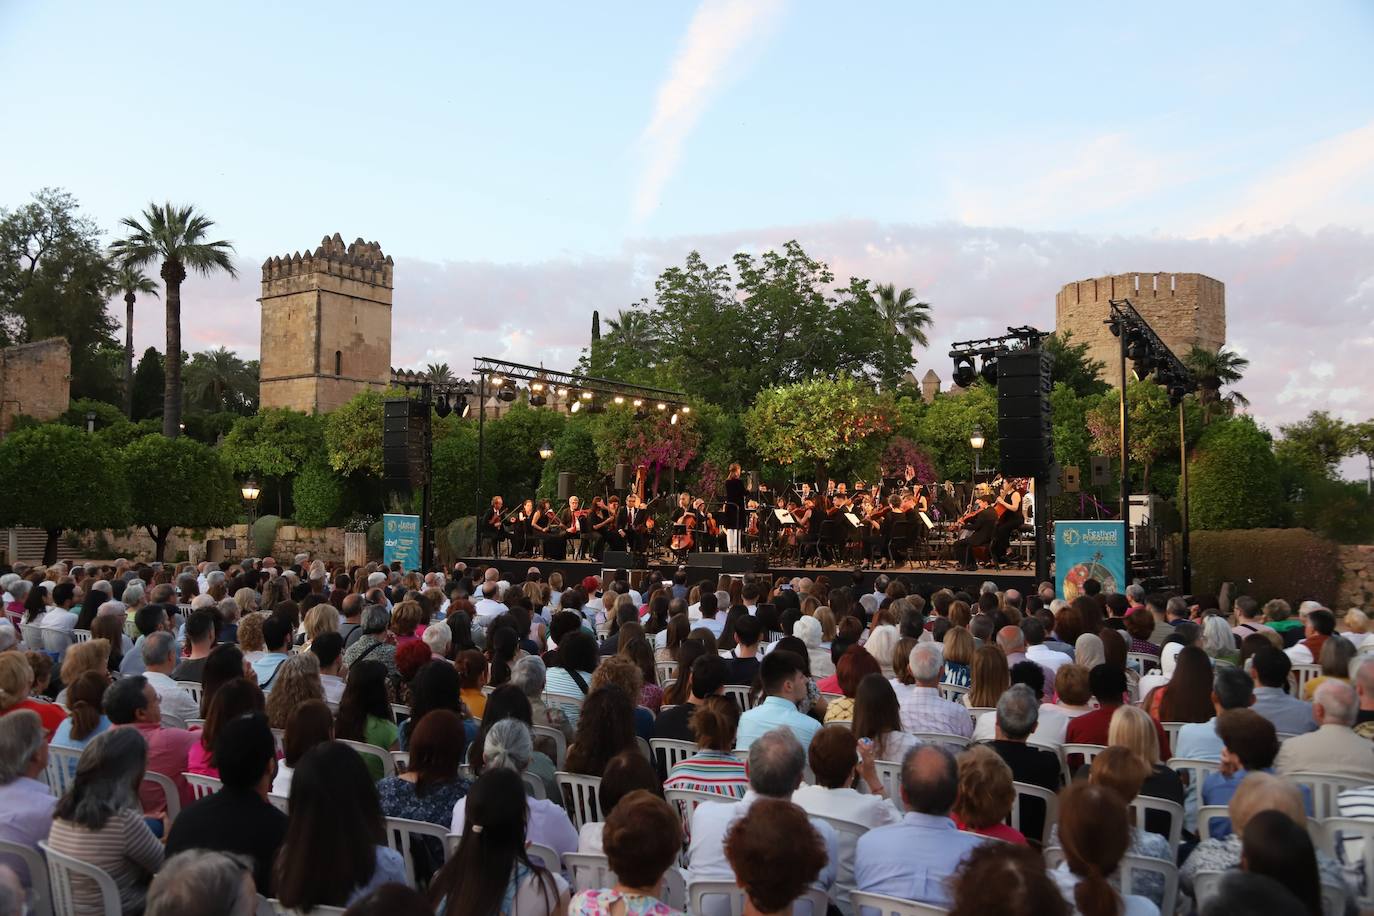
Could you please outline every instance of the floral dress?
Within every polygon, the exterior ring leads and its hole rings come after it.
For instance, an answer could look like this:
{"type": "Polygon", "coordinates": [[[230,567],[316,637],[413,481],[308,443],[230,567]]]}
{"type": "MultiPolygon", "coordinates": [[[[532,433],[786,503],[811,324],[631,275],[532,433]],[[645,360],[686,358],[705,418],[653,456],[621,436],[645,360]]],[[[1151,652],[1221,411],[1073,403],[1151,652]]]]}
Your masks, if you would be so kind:
{"type": "Polygon", "coordinates": [[[656,898],[646,895],[621,893],[612,889],[591,889],[579,893],[573,897],[568,909],[569,916],[608,916],[616,902],[623,902],[625,916],[683,916],[682,912],[674,909],[656,898]]]}
{"type": "MultiPolygon", "coordinates": [[[[447,827],[451,824],[454,806],[465,797],[470,787],[469,781],[461,778],[429,787],[423,797],[416,793],[416,784],[395,775],[378,781],[377,788],[382,811],[385,816],[428,822],[447,827]]],[[[415,859],[417,876],[426,879],[444,864],[444,850],[440,841],[433,837],[412,837],[412,851],[415,859]],[[423,849],[417,841],[423,841],[423,849]]]]}

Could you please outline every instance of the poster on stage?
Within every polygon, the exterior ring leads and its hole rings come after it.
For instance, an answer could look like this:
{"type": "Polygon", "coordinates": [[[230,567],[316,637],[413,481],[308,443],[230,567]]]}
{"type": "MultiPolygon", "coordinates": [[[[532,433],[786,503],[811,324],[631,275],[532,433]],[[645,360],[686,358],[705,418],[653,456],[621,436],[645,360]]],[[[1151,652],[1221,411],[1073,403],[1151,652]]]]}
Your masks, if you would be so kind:
{"type": "Polygon", "coordinates": [[[1070,601],[1083,594],[1083,583],[1090,578],[1101,583],[1103,593],[1121,592],[1128,583],[1122,546],[1126,533],[1124,522],[1118,521],[1084,520],[1080,521],[1061,520],[1055,522],[1055,558],[1056,584],[1058,592],[1065,600],[1070,601]]]}
{"type": "Polygon", "coordinates": [[[419,515],[385,514],[383,520],[384,562],[388,567],[394,562],[399,562],[404,571],[418,570],[421,566],[421,521],[419,515]]]}

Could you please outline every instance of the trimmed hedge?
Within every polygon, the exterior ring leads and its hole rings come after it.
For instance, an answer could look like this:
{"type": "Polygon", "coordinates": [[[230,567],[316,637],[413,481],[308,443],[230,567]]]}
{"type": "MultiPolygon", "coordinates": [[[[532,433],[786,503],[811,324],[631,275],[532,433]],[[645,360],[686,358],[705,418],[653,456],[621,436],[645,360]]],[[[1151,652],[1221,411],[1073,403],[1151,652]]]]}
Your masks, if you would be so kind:
{"type": "Polygon", "coordinates": [[[1302,600],[1314,599],[1329,607],[1336,607],[1342,571],[1338,545],[1305,529],[1290,528],[1192,532],[1190,550],[1193,569],[1192,586],[1195,594],[1216,594],[1224,581],[1234,582],[1233,595],[1249,595],[1262,602],[1275,598],[1283,598],[1295,606],[1302,600]]]}
{"type": "Polygon", "coordinates": [[[1282,508],[1283,495],[1279,480],[1279,472],[1269,436],[1257,427],[1249,417],[1240,417],[1215,422],[1207,428],[1192,455],[1189,472],[1189,510],[1193,530],[1226,530],[1262,528],[1283,523],[1282,508]]]}
{"type": "Polygon", "coordinates": [[[293,482],[292,493],[295,522],[309,528],[327,527],[335,521],[341,513],[343,502],[343,487],[341,481],[323,461],[311,461],[297,474],[293,482]]]}
{"type": "Polygon", "coordinates": [[[259,557],[266,557],[271,556],[275,541],[277,528],[281,525],[281,517],[274,515],[264,515],[257,518],[253,525],[251,534],[255,555],[259,557]]]}

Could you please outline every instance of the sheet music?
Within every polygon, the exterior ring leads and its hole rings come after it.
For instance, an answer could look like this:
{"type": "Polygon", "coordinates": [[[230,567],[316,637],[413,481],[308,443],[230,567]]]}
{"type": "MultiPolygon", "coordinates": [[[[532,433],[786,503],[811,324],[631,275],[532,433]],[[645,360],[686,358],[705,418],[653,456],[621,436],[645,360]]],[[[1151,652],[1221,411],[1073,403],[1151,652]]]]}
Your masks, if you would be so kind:
{"type": "Polygon", "coordinates": [[[780,523],[785,525],[796,523],[795,519],[789,510],[775,508],[774,511],[775,516],[780,523]]]}
{"type": "Polygon", "coordinates": [[[848,522],[855,528],[860,527],[861,521],[853,512],[846,512],[842,514],[848,522]]]}
{"type": "Polygon", "coordinates": [[[933,522],[926,512],[923,511],[918,513],[921,520],[924,523],[928,530],[933,530],[935,526],[933,522]]]}

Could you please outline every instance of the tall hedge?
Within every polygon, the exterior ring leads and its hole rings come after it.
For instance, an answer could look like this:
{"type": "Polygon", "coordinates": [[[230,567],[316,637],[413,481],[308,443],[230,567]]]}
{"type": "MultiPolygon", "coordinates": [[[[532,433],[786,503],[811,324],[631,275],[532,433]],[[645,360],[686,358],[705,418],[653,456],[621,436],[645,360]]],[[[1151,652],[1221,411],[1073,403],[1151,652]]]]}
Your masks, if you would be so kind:
{"type": "Polygon", "coordinates": [[[1189,466],[1189,505],[1191,524],[1195,530],[1227,530],[1271,527],[1282,522],[1282,494],[1277,463],[1269,436],[1257,427],[1249,417],[1242,416],[1213,423],[1206,431],[1193,452],[1189,466]]]}
{"type": "Polygon", "coordinates": [[[1342,572],[1337,545],[1305,529],[1291,528],[1193,532],[1189,551],[1193,569],[1193,591],[1198,594],[1215,594],[1224,581],[1234,582],[1233,595],[1249,595],[1262,602],[1274,598],[1283,598],[1295,605],[1302,600],[1313,599],[1333,608],[1337,599],[1342,572]]]}
{"type": "Polygon", "coordinates": [[[338,518],[342,508],[344,492],[342,482],[321,458],[307,463],[294,478],[292,489],[294,517],[297,524],[311,528],[326,527],[338,518]]]}

